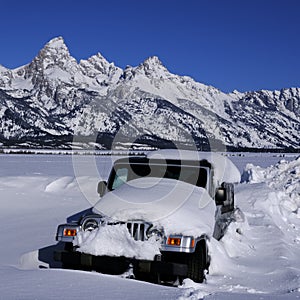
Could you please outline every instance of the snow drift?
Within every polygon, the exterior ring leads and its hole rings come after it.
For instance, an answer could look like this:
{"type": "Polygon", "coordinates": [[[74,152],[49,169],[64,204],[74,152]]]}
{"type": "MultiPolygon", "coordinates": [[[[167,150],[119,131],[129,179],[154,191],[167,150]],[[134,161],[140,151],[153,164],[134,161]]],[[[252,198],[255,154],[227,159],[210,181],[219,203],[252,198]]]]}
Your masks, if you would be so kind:
{"type": "Polygon", "coordinates": [[[264,182],[272,189],[266,202],[270,205],[269,208],[271,214],[277,213],[281,215],[284,221],[285,220],[295,221],[300,218],[300,157],[290,162],[283,160],[274,166],[271,166],[265,169],[251,164],[247,165],[242,177],[244,182],[252,183],[262,183],[264,182]]]}

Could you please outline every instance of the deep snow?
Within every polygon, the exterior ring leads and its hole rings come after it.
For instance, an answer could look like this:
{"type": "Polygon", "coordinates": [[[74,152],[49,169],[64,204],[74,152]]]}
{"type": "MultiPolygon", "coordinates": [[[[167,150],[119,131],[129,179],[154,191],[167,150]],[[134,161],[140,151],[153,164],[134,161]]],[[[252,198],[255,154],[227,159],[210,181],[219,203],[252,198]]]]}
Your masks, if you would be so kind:
{"type": "Polygon", "coordinates": [[[220,242],[212,240],[210,248],[212,261],[206,284],[196,284],[186,279],[183,286],[178,288],[155,285],[119,277],[86,272],[56,269],[60,266],[52,262],[51,254],[55,243],[54,239],[57,225],[64,222],[66,217],[90,206],[90,199],[96,196],[96,181],[107,176],[113,157],[95,157],[99,172],[98,176],[89,172],[90,157],[76,156],[76,170],[81,169],[81,173],[74,171],[72,157],[67,155],[0,155],[0,189],[1,193],[0,230],[1,245],[0,252],[0,299],[55,299],[59,298],[70,299],[172,299],[244,299],[300,299],[300,201],[299,197],[300,161],[295,159],[297,155],[285,155],[285,161],[275,165],[282,158],[272,154],[249,154],[242,156],[229,154],[241,172],[246,169],[243,175],[244,182],[236,186],[236,204],[241,209],[237,213],[237,222],[231,224],[227,233],[220,242]],[[89,189],[88,200],[85,193],[89,189]],[[52,268],[47,269],[49,262],[52,268]]]}

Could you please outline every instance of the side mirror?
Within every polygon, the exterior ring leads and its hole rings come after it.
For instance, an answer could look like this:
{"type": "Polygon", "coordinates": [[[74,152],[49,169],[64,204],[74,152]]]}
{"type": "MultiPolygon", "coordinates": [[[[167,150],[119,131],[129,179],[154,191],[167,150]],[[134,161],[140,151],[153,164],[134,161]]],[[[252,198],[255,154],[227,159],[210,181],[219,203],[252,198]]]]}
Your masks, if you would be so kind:
{"type": "Polygon", "coordinates": [[[227,199],[227,192],[226,188],[219,188],[216,190],[215,199],[216,205],[223,205],[224,203],[227,199]]]}
{"type": "Polygon", "coordinates": [[[97,190],[97,191],[101,198],[105,193],[107,188],[107,182],[105,181],[101,181],[98,183],[97,190]]]}

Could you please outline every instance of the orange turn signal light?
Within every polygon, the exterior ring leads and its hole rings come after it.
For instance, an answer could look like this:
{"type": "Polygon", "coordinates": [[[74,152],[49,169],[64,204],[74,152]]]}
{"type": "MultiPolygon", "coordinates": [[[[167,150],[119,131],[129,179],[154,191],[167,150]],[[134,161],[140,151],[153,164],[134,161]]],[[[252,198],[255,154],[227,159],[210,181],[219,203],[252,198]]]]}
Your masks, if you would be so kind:
{"type": "Polygon", "coordinates": [[[190,247],[194,248],[195,246],[195,240],[194,237],[191,241],[191,243],[190,247]]]}
{"type": "Polygon", "coordinates": [[[180,246],[181,244],[181,238],[175,238],[169,237],[167,243],[168,245],[175,246],[180,246]]]}
{"type": "Polygon", "coordinates": [[[77,232],[76,229],[70,229],[66,228],[65,230],[64,228],[64,236],[72,237],[76,236],[77,232]]]}

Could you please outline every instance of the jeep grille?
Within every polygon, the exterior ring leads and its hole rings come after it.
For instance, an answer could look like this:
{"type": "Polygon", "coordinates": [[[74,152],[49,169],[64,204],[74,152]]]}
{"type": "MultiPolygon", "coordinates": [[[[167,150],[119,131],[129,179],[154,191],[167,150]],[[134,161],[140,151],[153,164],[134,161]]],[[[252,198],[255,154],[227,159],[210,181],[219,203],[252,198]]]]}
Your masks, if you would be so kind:
{"type": "Polygon", "coordinates": [[[150,224],[142,222],[136,221],[132,221],[134,222],[127,222],[127,227],[129,232],[133,238],[137,241],[143,241],[147,239],[147,237],[146,233],[148,229],[150,226],[150,224]]]}

